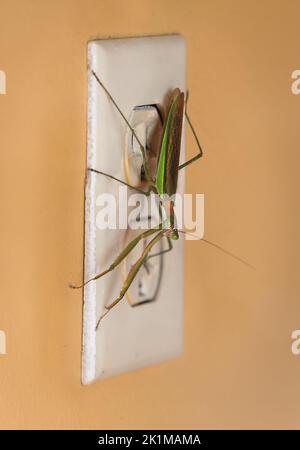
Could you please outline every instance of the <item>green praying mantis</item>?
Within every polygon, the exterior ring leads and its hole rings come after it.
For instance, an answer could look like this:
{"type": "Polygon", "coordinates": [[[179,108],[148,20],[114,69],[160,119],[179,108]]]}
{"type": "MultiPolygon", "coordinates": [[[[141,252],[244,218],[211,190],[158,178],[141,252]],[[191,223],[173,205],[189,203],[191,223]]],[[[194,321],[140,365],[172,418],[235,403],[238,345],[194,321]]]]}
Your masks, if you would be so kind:
{"type": "MultiPolygon", "coordinates": [[[[105,92],[129,128],[140,149],[142,157],[144,175],[146,182],[147,189],[131,185],[109,174],[92,168],[87,169],[93,172],[108,177],[148,197],[152,193],[159,195],[161,199],[168,199],[163,201],[165,215],[164,219],[155,227],[142,232],[129,242],[107,269],[91,278],[79,286],[69,285],[73,288],[81,288],[90,282],[99,279],[116,268],[143,239],[151,239],[144,248],[141,255],[132,266],[127,275],[117,298],[105,307],[105,311],[97,321],[96,330],[101,321],[124,297],[130,286],[148,257],[153,247],[160,242],[163,237],[167,237],[168,249],[162,250],[159,254],[171,251],[173,247],[172,242],[179,239],[179,233],[185,233],[185,231],[176,229],[173,197],[177,190],[178,172],[203,157],[203,151],[194,128],[187,112],[187,97],[179,88],[175,88],[171,94],[166,111],[158,154],[155,175],[152,176],[145,146],[141,142],[133,128],[111,94],[93,70],[92,74],[100,86],[105,92]],[[190,127],[198,149],[197,155],[181,164],[179,163],[180,157],[182,130],[184,116],[190,127]]],[[[202,239],[204,241],[216,247],[244,263],[244,261],[212,242],[202,239]]],[[[162,208],[162,201],[159,206],[162,208]]]]}

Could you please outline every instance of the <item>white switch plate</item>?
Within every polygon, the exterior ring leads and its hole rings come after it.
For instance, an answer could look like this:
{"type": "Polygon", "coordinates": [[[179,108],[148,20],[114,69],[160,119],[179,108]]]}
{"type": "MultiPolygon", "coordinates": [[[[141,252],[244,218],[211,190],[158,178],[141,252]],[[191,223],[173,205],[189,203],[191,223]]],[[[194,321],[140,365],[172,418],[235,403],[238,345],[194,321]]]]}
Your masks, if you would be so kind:
{"type": "MultiPolygon", "coordinates": [[[[83,384],[87,384],[95,380],[154,364],[180,355],[182,351],[183,331],[183,261],[184,239],[174,242],[173,251],[163,255],[163,268],[160,287],[156,301],[132,308],[127,302],[125,297],[102,321],[96,332],[95,327],[98,319],[104,311],[104,306],[110,304],[118,295],[123,282],[122,267],[116,269],[104,277],[85,286],[84,293],[82,379],[83,384]]],[[[127,118],[131,116],[134,106],[155,104],[165,106],[168,95],[175,87],[186,90],[186,51],[184,38],[178,35],[169,36],[100,40],[91,41],[88,45],[88,133],[87,166],[113,175],[124,180],[124,149],[127,126],[103,90],[97,83],[90,71],[95,71],[121,108],[127,118]]],[[[118,193],[119,183],[100,175],[88,171],[86,185],[85,222],[85,276],[86,280],[107,268],[123,247],[125,230],[99,230],[96,225],[97,214],[100,209],[96,202],[100,193],[118,193]]],[[[183,192],[184,184],[184,171],[180,171],[178,192],[183,192]]],[[[184,132],[183,134],[181,162],[185,157],[184,132]]]]}

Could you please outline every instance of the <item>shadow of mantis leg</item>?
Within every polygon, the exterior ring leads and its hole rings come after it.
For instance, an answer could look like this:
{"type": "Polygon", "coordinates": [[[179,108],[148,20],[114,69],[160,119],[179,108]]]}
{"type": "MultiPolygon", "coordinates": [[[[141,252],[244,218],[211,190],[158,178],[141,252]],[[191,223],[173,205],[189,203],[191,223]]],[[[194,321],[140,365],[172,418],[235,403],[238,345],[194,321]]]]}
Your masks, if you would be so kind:
{"type": "Polygon", "coordinates": [[[203,156],[203,151],[199,141],[198,137],[194,128],[188,115],[187,110],[187,106],[188,96],[187,94],[186,103],[186,107],[185,116],[189,126],[190,126],[192,133],[197,145],[199,152],[196,156],[192,157],[191,159],[180,165],[179,166],[178,170],[179,170],[185,167],[199,159],[203,156]]]}
{"type": "Polygon", "coordinates": [[[168,248],[156,253],[149,255],[148,258],[149,259],[153,257],[156,257],[169,252],[173,249],[173,245],[171,240],[167,235],[168,247],[168,248]]]}
{"type": "Polygon", "coordinates": [[[135,131],[128,121],[121,109],[108,90],[104,85],[96,73],[92,70],[92,74],[96,80],[99,85],[100,85],[107,95],[121,116],[133,135],[139,145],[142,155],[144,168],[145,170],[145,176],[148,182],[152,181],[153,182],[149,165],[146,156],[146,152],[145,148],[142,144],[137,135],[135,131]]]}
{"type": "Polygon", "coordinates": [[[98,170],[91,168],[86,169],[92,172],[105,176],[118,182],[138,192],[147,196],[149,196],[152,189],[152,186],[149,187],[148,191],[144,191],[141,189],[137,187],[133,186],[122,180],[117,178],[110,174],[98,170]]]}

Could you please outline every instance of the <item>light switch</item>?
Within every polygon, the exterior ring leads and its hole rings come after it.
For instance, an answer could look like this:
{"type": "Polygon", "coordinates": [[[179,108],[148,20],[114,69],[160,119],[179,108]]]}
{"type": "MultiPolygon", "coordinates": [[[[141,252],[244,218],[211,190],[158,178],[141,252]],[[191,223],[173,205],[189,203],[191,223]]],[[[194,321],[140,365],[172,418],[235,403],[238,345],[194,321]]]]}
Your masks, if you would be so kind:
{"type": "MultiPolygon", "coordinates": [[[[163,111],[170,92],[177,87],[185,91],[186,54],[185,40],[180,35],[91,41],[88,45],[88,133],[87,166],[110,174],[133,184],[139,183],[141,160],[132,140],[132,134],[107,95],[92,74],[92,69],[102,81],[142,140],[155,138],[157,129],[161,126],[158,112],[163,111]]],[[[101,278],[86,285],[84,290],[83,345],[82,383],[86,384],[98,379],[154,364],[179,356],[182,351],[183,317],[183,255],[184,239],[174,242],[173,251],[150,259],[148,267],[143,266],[125,298],[103,318],[97,330],[95,329],[97,321],[104,311],[104,306],[112,302],[118,295],[124,281],[124,276],[143,249],[142,244],[118,268],[101,278]],[[128,302],[130,295],[134,302],[143,303],[133,308],[128,302]],[[142,301],[153,297],[153,302],[142,301]]],[[[86,184],[85,223],[85,280],[107,268],[119,254],[132,231],[123,229],[99,229],[97,222],[101,202],[98,197],[104,194],[114,194],[118,211],[120,201],[118,194],[120,186],[118,182],[101,175],[88,171],[86,184]]],[[[184,171],[180,171],[178,192],[184,192],[184,171]]],[[[184,132],[180,160],[184,162],[184,132]]],[[[161,246],[167,245],[163,239],[161,246]]]]}

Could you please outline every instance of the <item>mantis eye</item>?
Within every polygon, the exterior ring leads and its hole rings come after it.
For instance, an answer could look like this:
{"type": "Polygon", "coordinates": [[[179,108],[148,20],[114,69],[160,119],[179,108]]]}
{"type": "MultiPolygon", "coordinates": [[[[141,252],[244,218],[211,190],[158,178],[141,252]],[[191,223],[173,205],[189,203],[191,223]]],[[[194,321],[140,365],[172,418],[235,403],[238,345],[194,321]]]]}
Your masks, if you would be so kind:
{"type": "Polygon", "coordinates": [[[179,235],[177,229],[173,229],[171,234],[170,236],[172,240],[177,240],[179,239],[179,235]]]}

